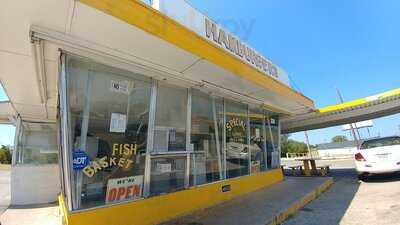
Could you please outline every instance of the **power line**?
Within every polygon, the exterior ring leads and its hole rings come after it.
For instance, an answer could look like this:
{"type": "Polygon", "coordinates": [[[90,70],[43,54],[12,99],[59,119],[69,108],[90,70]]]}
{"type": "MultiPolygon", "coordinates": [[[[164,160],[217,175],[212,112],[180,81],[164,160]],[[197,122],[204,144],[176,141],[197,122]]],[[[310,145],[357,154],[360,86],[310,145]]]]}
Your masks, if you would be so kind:
{"type": "Polygon", "coordinates": [[[298,92],[303,93],[303,92],[297,84],[291,77],[289,74],[288,77],[290,82],[298,92]]]}

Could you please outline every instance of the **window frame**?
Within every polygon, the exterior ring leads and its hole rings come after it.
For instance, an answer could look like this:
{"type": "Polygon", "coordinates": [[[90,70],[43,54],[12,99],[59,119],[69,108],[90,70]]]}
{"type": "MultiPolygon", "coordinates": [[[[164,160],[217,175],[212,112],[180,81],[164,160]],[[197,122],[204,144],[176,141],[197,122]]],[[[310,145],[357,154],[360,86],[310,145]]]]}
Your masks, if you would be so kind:
{"type": "MultiPolygon", "coordinates": [[[[76,187],[72,174],[72,156],[70,150],[71,138],[70,131],[71,111],[70,113],[68,90],[68,68],[66,68],[68,57],[73,57],[86,61],[100,64],[110,68],[114,66],[101,63],[91,59],[70,53],[61,51],[59,70],[59,114],[58,121],[60,125],[60,154],[63,163],[62,167],[63,191],[69,211],[74,212],[84,211],[124,204],[131,202],[140,201],[147,198],[152,197],[150,188],[151,176],[151,166],[153,159],[173,154],[186,155],[186,161],[185,182],[184,189],[202,186],[220,182],[229,179],[235,179],[256,174],[251,172],[251,151],[249,151],[248,158],[248,173],[237,177],[227,178],[227,156],[226,152],[227,146],[226,140],[227,136],[226,131],[227,116],[226,107],[227,102],[238,104],[242,104],[246,109],[246,116],[245,120],[246,126],[246,144],[248,149],[250,149],[250,119],[249,114],[253,108],[257,108],[263,111],[263,123],[262,130],[264,137],[263,144],[265,148],[265,163],[266,167],[264,172],[270,169],[267,164],[268,158],[267,154],[268,148],[266,143],[267,139],[267,128],[271,137],[271,141],[275,142],[272,136],[270,118],[275,115],[279,116],[264,109],[262,105],[259,105],[248,102],[234,100],[234,98],[207,92],[199,88],[180,86],[182,85],[166,84],[187,90],[186,119],[186,130],[185,151],[164,153],[157,152],[153,152],[154,146],[154,139],[156,122],[157,96],[159,92],[159,85],[164,83],[164,81],[159,81],[151,77],[151,90],[149,106],[148,127],[147,134],[143,188],[142,198],[120,202],[118,203],[106,204],[84,209],[77,207],[76,197],[72,189],[76,187]],[[217,98],[221,98],[223,114],[222,117],[222,129],[221,131],[222,141],[219,158],[221,165],[220,180],[208,183],[190,186],[190,180],[191,156],[195,153],[191,144],[192,94],[193,90],[209,95],[213,101],[217,98]]],[[[275,143],[272,142],[273,152],[280,150],[275,148],[275,143]]],[[[280,127],[278,123],[278,129],[280,135],[280,127]]]]}

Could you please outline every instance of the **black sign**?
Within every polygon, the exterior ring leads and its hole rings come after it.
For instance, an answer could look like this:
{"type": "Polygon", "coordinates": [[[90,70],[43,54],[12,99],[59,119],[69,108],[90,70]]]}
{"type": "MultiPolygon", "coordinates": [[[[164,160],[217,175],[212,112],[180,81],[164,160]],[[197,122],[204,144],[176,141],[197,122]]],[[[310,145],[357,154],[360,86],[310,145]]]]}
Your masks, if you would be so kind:
{"type": "Polygon", "coordinates": [[[231,191],[231,185],[226,185],[222,186],[222,192],[227,192],[231,191]]]}

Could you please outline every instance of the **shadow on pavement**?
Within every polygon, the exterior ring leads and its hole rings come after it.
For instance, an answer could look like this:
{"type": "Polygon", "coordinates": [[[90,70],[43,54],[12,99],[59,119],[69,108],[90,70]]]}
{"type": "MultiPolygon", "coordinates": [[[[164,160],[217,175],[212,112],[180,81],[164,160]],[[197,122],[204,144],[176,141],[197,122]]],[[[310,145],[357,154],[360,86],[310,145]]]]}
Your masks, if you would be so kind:
{"type": "Polygon", "coordinates": [[[375,174],[366,176],[363,180],[363,182],[368,183],[378,183],[391,182],[400,181],[400,173],[393,173],[389,174],[375,174]]]}
{"type": "Polygon", "coordinates": [[[346,169],[331,169],[330,176],[334,177],[335,182],[331,188],[317,199],[312,202],[302,209],[291,218],[283,224],[296,225],[335,225],[339,224],[348,209],[356,194],[360,186],[360,183],[357,178],[357,174],[355,170],[351,168],[346,169]]]}
{"type": "MultiPolygon", "coordinates": [[[[400,181],[400,173],[395,174],[375,175],[368,176],[364,181],[359,181],[358,178],[357,173],[354,168],[333,168],[330,175],[334,178],[335,182],[331,189],[326,192],[317,199],[308,205],[283,224],[288,225],[337,225],[341,223],[343,224],[343,219],[347,212],[362,184],[375,183],[384,183],[400,181]]],[[[363,224],[363,218],[357,218],[357,215],[352,215],[351,220],[355,220],[353,224],[363,224]]],[[[348,222],[349,217],[346,215],[346,221],[348,222]]]]}

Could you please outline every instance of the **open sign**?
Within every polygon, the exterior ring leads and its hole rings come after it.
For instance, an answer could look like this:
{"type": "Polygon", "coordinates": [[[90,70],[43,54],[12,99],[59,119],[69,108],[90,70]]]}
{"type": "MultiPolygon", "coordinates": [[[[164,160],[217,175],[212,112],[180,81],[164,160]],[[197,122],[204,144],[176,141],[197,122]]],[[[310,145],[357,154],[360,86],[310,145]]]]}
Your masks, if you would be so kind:
{"type": "Polygon", "coordinates": [[[136,199],[141,198],[142,187],[143,181],[143,176],[131,176],[133,177],[128,177],[113,179],[108,180],[107,190],[106,197],[106,203],[108,204],[122,202],[120,201],[132,200],[136,199]]]}

